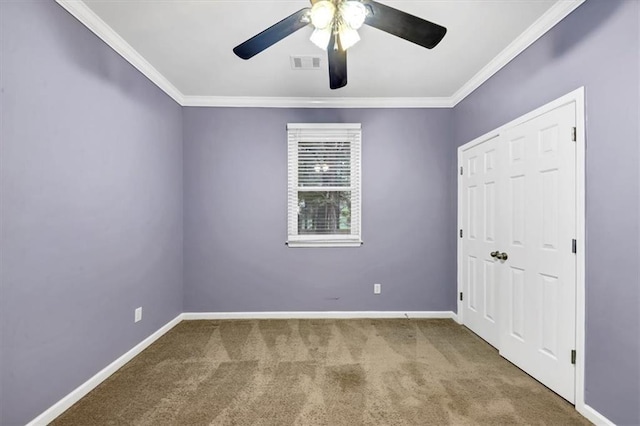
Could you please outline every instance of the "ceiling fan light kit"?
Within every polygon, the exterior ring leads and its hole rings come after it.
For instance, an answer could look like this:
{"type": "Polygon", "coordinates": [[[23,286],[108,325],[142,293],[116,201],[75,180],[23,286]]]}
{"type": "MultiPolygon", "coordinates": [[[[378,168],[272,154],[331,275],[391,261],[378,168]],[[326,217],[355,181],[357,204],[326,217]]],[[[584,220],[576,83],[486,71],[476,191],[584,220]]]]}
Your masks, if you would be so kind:
{"type": "Polygon", "coordinates": [[[310,40],[319,47],[324,50],[328,48],[338,49],[340,46],[344,51],[351,47],[361,39],[357,31],[364,24],[367,14],[367,8],[359,1],[340,1],[337,6],[332,1],[322,0],[314,3],[309,13],[309,18],[311,23],[315,28],[310,40]],[[335,43],[334,46],[329,46],[332,32],[336,36],[340,43],[335,43]]]}
{"type": "Polygon", "coordinates": [[[330,89],[336,89],[347,85],[346,51],[360,40],[359,29],[366,24],[429,49],[434,47],[443,39],[447,29],[439,25],[371,0],[312,0],[312,6],[298,11],[234,48],[234,53],[242,59],[249,59],[264,50],[298,30],[310,24],[314,27],[310,40],[317,46],[328,52],[330,89]]]}

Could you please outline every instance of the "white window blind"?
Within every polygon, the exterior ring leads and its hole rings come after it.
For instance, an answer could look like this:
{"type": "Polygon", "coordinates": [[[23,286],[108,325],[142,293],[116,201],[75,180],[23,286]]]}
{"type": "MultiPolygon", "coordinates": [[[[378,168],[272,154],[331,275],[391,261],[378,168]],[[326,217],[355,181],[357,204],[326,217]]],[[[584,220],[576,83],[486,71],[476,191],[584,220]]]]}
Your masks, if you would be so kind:
{"type": "Polygon", "coordinates": [[[316,247],[361,246],[361,125],[357,123],[291,123],[287,125],[288,141],[288,246],[293,247],[316,247]]]}

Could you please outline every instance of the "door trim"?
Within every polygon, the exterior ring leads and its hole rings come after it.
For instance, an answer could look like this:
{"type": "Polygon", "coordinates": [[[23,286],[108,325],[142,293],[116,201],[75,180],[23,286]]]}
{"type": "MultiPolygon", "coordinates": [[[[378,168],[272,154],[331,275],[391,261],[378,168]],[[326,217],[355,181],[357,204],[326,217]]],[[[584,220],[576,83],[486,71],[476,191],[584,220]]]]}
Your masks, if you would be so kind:
{"type": "Polygon", "coordinates": [[[586,235],[585,226],[586,209],[585,166],[586,135],[585,118],[585,88],[581,87],[473,140],[459,147],[457,151],[457,203],[458,230],[456,230],[457,240],[457,319],[460,324],[464,324],[464,310],[459,295],[463,290],[462,275],[462,239],[458,234],[460,229],[464,229],[462,221],[462,177],[459,172],[462,165],[462,155],[467,150],[501,134],[507,130],[564,105],[575,102],[576,108],[576,174],[575,178],[576,186],[576,236],[577,242],[576,265],[576,347],[575,406],[577,410],[588,418],[590,408],[584,402],[585,342],[585,239],[586,235]]]}

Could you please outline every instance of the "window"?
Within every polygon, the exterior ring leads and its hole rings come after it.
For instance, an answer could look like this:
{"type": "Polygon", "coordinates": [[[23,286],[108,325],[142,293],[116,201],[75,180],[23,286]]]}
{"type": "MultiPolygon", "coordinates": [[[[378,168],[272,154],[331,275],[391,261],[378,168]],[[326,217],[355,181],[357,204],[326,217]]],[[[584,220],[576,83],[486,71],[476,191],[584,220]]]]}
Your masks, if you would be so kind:
{"type": "Polygon", "coordinates": [[[361,125],[348,123],[333,124],[329,123],[313,124],[291,123],[287,125],[288,141],[288,247],[336,247],[361,245],[361,188],[361,125]]]}

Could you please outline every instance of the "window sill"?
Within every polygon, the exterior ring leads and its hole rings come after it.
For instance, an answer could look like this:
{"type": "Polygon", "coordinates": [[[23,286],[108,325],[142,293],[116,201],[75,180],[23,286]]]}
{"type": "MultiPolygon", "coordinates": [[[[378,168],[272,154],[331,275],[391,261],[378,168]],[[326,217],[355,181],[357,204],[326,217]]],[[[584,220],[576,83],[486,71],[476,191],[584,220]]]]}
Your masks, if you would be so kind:
{"type": "Polygon", "coordinates": [[[349,241],[335,241],[337,240],[329,241],[293,241],[292,240],[285,242],[289,248],[305,248],[326,247],[330,248],[345,247],[359,247],[364,243],[358,240],[356,241],[353,240],[349,241]]]}

